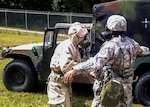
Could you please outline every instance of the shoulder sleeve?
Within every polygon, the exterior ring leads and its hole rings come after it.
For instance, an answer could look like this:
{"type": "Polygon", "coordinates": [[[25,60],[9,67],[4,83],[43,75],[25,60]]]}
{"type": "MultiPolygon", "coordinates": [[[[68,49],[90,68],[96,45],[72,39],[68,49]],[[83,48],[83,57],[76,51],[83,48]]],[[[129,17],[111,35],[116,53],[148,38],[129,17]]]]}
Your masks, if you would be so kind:
{"type": "Polygon", "coordinates": [[[109,61],[110,63],[112,59],[113,61],[114,51],[114,44],[112,43],[108,43],[104,45],[103,45],[98,53],[93,57],[86,61],[76,65],[76,66],[73,67],[74,70],[83,72],[86,71],[84,72],[89,71],[91,71],[91,69],[94,70],[98,70],[102,69],[104,65],[106,65],[109,61]]]}
{"type": "Polygon", "coordinates": [[[133,40],[136,50],[136,55],[139,56],[145,56],[150,55],[150,51],[148,47],[144,46],[140,46],[139,43],[138,43],[134,40],[133,40]]]}
{"type": "Polygon", "coordinates": [[[137,56],[146,56],[150,55],[150,51],[148,47],[142,46],[140,46],[141,50],[141,53],[137,56]]]}

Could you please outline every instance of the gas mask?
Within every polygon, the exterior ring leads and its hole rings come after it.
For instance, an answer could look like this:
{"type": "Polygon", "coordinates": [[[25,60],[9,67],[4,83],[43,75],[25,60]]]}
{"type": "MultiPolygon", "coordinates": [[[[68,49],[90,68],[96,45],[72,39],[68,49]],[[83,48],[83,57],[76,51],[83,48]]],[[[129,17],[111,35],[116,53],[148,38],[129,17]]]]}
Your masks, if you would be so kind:
{"type": "Polygon", "coordinates": [[[73,37],[73,41],[77,43],[79,45],[80,45],[81,48],[85,49],[90,46],[90,42],[88,38],[89,36],[88,37],[88,32],[87,28],[84,27],[81,23],[77,22],[75,22],[69,29],[68,33],[71,37],[71,35],[75,35],[75,37],[73,37]]]}
{"type": "Polygon", "coordinates": [[[81,60],[84,61],[88,59],[90,55],[89,48],[87,47],[90,47],[91,43],[89,38],[87,37],[90,37],[86,35],[84,38],[85,39],[82,39],[79,43],[79,49],[81,57],[81,60]]]}
{"type": "Polygon", "coordinates": [[[105,32],[101,32],[101,36],[104,41],[110,40],[112,37],[112,33],[111,33],[108,31],[103,31],[105,32]]]}
{"type": "Polygon", "coordinates": [[[106,30],[103,32],[101,32],[101,36],[104,41],[110,40],[112,38],[112,34],[115,38],[116,37],[120,35],[124,35],[125,32],[123,31],[114,31],[110,32],[110,31],[106,26],[106,30]]]}
{"type": "Polygon", "coordinates": [[[82,47],[81,48],[85,49],[89,47],[91,43],[87,36],[85,36],[85,38],[78,44],[82,47]]]}

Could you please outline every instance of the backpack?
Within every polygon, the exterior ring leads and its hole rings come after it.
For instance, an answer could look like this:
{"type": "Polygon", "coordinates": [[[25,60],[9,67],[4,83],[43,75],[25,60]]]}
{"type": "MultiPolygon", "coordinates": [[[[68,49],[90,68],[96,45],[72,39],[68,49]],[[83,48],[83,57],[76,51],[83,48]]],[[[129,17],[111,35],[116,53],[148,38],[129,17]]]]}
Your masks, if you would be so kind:
{"type": "Polygon", "coordinates": [[[123,86],[122,85],[119,81],[112,79],[110,80],[106,83],[103,85],[102,90],[100,94],[100,102],[102,106],[107,107],[114,107],[118,105],[119,101],[122,96],[123,92],[123,86]]]}

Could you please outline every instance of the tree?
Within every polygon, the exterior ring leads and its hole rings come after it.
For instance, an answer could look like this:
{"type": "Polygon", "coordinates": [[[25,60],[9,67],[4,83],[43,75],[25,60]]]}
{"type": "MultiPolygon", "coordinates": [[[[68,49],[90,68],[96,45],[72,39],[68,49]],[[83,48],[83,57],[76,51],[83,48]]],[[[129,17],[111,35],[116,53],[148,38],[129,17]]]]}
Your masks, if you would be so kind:
{"type": "Polygon", "coordinates": [[[65,11],[68,12],[75,12],[86,13],[90,13],[92,12],[92,8],[94,4],[105,2],[110,1],[115,1],[113,0],[75,0],[77,1],[71,0],[53,0],[52,4],[52,8],[54,11],[65,12],[65,11]]]}
{"type": "Polygon", "coordinates": [[[71,0],[1,0],[0,3],[0,7],[2,8],[6,8],[21,9],[38,10],[51,11],[68,12],[74,12],[79,13],[77,12],[84,13],[90,13],[92,12],[92,8],[94,4],[110,1],[114,1],[112,0],[75,0],[77,1],[71,0]]]}

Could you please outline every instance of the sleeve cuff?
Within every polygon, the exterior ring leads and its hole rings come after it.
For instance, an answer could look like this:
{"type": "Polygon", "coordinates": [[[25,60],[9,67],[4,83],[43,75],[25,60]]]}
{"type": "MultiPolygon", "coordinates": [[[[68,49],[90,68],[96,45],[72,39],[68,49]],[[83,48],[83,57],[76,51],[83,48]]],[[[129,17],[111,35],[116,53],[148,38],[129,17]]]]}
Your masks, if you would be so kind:
{"type": "Polygon", "coordinates": [[[71,68],[77,73],[77,75],[81,74],[81,70],[75,66],[71,68]]]}

